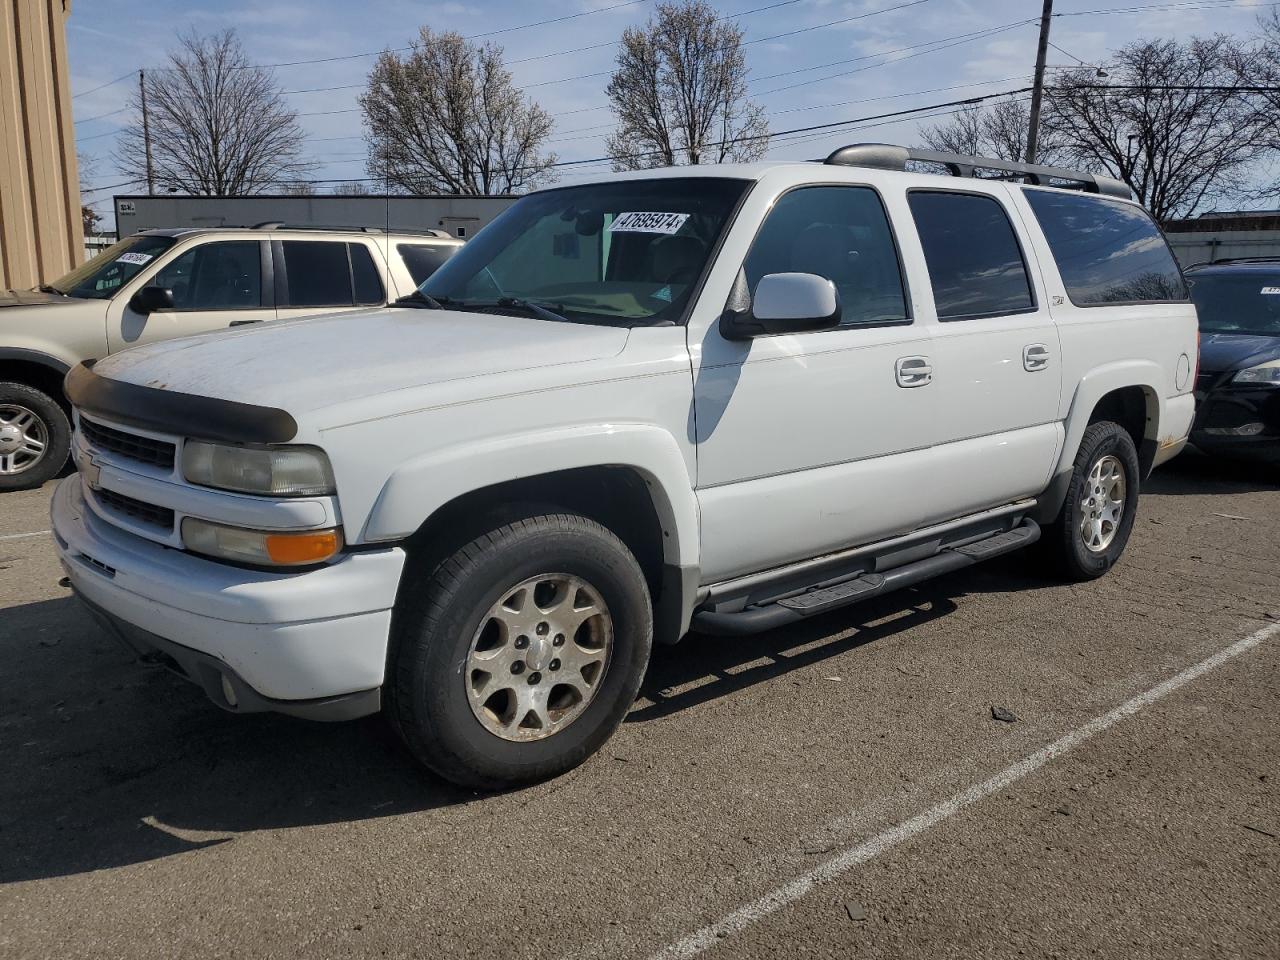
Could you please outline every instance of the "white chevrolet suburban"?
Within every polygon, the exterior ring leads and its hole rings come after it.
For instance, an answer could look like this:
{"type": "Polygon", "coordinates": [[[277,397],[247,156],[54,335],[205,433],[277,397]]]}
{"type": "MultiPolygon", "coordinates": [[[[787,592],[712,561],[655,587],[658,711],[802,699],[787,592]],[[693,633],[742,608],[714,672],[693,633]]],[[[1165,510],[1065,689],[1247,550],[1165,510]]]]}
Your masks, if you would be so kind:
{"type": "Polygon", "coordinates": [[[0,291],[0,491],[36,487],[55,476],[66,464],[71,438],[70,411],[61,385],[71,367],[136,345],[262,321],[382,306],[412,291],[463,244],[442,231],[392,232],[337,228],[290,227],[272,221],[253,228],[202,228],[147,231],[130,236],[61,278],[32,291],[0,291]]]}
{"type": "Polygon", "coordinates": [[[578,765],[610,736],[635,698],[654,642],[672,644],[691,629],[731,636],[783,626],[1041,541],[1040,547],[1072,579],[1098,578],[1118,560],[1132,528],[1142,479],[1184,445],[1192,421],[1197,322],[1179,269],[1157,226],[1120,183],[1082,173],[866,144],[839,149],[824,162],[691,167],[619,175],[524,196],[435,273],[406,305],[143,346],[69,373],[79,474],[58,486],[51,509],[57,549],[74,590],[126,646],[198,683],[221,708],[338,720],[384,710],[417,758],[455,782],[490,788],[536,781],[578,765]]]}

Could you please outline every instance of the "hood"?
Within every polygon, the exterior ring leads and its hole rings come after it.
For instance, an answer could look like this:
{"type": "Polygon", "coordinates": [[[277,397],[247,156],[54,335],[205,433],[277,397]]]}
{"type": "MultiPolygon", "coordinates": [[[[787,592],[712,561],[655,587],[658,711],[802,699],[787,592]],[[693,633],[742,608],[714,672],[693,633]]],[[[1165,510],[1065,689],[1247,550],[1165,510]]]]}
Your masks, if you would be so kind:
{"type": "Polygon", "coordinates": [[[94,369],[99,375],[145,386],[274,407],[299,415],[365,397],[494,374],[608,358],[622,351],[629,333],[628,329],[460,311],[387,308],[261,324],[136,347],[99,362],[94,369]]]}
{"type": "Polygon", "coordinates": [[[63,305],[81,302],[77,299],[64,296],[60,294],[29,290],[0,290],[0,308],[22,306],[63,305]]]}
{"type": "Polygon", "coordinates": [[[1202,373],[1220,373],[1249,367],[1280,357],[1280,337],[1244,334],[1213,333],[1202,336],[1200,351],[1200,362],[1202,373]]]}

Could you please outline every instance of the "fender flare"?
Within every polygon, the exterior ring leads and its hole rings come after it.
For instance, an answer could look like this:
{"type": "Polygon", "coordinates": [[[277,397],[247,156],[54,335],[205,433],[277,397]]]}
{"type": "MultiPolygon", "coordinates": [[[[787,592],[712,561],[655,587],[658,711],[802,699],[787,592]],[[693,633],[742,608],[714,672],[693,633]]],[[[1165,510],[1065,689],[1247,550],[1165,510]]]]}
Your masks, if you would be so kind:
{"type": "Polygon", "coordinates": [[[1131,387],[1142,388],[1146,401],[1146,422],[1141,447],[1154,444],[1158,438],[1163,410],[1163,395],[1158,385],[1166,379],[1166,372],[1157,364],[1148,360],[1125,360],[1102,365],[1089,370],[1077,384],[1064,424],[1064,442],[1045,492],[1039,499],[1035,518],[1040,522],[1050,522],[1056,518],[1066,494],[1077,453],[1093,412],[1102,398],[1113,391],[1131,387]]]}
{"type": "Polygon", "coordinates": [[[366,522],[362,539],[367,542],[402,540],[412,534],[440,509],[463,495],[498,484],[573,469],[607,466],[633,469],[644,481],[663,531],[664,562],[670,566],[696,569],[699,561],[699,517],[692,479],[678,444],[670,432],[651,424],[621,424],[581,425],[486,439],[433,451],[405,462],[391,474],[380,492],[366,522]]]}
{"type": "Polygon", "coordinates": [[[9,360],[15,360],[33,363],[47,368],[64,378],[72,368],[73,364],[69,364],[59,358],[43,352],[24,348],[6,347],[0,347],[0,361],[9,360]]]}

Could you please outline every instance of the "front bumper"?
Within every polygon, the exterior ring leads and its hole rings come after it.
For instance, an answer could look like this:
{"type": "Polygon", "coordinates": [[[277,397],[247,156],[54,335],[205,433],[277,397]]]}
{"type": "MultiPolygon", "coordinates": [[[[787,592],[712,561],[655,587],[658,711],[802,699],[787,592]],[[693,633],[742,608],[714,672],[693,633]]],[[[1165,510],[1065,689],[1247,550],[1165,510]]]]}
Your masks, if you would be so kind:
{"type": "Polygon", "coordinates": [[[1280,388],[1272,386],[1254,387],[1232,385],[1209,390],[1201,395],[1191,441],[1199,449],[1207,454],[1252,460],[1265,463],[1280,463],[1280,388]]]}
{"type": "Polygon", "coordinates": [[[161,662],[201,685],[218,705],[237,712],[271,710],[322,719],[344,719],[375,711],[384,675],[392,609],[405,557],[399,548],[347,554],[340,561],[305,572],[280,573],[248,570],[200,558],[138,537],[104,522],[85,503],[79,476],[73,475],[59,483],[51,507],[55,546],[74,589],[116,638],[145,658],[161,662]]]}

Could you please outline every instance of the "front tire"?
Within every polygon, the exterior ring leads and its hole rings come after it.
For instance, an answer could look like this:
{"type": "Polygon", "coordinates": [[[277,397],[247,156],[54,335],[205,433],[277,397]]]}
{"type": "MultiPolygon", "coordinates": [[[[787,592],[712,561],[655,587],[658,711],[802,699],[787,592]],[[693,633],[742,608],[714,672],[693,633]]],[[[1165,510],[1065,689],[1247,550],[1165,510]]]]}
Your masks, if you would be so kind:
{"type": "Polygon", "coordinates": [[[22,383],[0,381],[0,492],[36,488],[56,476],[66,463],[70,448],[71,427],[65,412],[56,400],[41,391],[22,383]]]}
{"type": "Polygon", "coordinates": [[[574,514],[545,514],[505,523],[474,539],[437,564],[408,569],[397,609],[395,645],[387,677],[387,714],[413,754],[442,777],[463,786],[493,790],[533,783],[567,772],[591,755],[613,734],[637,695],[649,658],[652,641],[652,610],[646,581],[637,561],[617,537],[598,523],[574,514]]]}
{"type": "Polygon", "coordinates": [[[1115,422],[1101,421],[1090,425],[1081,440],[1065,502],[1057,520],[1046,529],[1042,542],[1050,560],[1060,573],[1072,580],[1085,581],[1104,576],[1120,558],[1132,530],[1139,496],[1140,466],[1134,442],[1127,430],[1115,422]]]}

